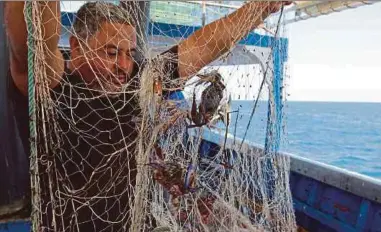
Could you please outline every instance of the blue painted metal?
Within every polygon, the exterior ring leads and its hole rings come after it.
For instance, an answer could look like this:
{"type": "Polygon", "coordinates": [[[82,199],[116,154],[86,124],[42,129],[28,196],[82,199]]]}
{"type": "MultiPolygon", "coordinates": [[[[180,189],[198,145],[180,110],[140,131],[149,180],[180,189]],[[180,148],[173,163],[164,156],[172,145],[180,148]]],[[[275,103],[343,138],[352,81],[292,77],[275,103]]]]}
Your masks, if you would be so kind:
{"type": "Polygon", "coordinates": [[[323,227],[335,231],[345,232],[350,231],[368,231],[370,232],[381,231],[381,223],[376,222],[381,220],[381,203],[376,202],[354,194],[322,182],[318,181],[292,170],[291,172],[290,181],[298,224],[309,231],[318,231],[318,229],[323,227]],[[371,209],[378,209],[379,211],[371,209]]]}
{"type": "Polygon", "coordinates": [[[31,231],[31,226],[29,221],[23,221],[20,220],[20,221],[9,222],[5,223],[0,223],[0,232],[27,232],[31,231]]]}
{"type": "MultiPolygon", "coordinates": [[[[296,211],[300,211],[304,214],[312,218],[313,218],[323,224],[328,225],[333,229],[336,231],[354,232],[356,230],[348,225],[320,211],[318,211],[314,208],[294,199],[294,208],[296,211]]],[[[308,228],[302,227],[310,231],[314,231],[315,228],[308,228]]]]}
{"type": "MultiPolygon", "coordinates": [[[[155,22],[149,22],[148,29],[148,36],[161,36],[173,38],[186,38],[196,31],[202,27],[195,26],[188,26],[172,24],[161,23],[155,22]]],[[[287,39],[283,38],[277,39],[277,40],[270,36],[260,35],[256,33],[252,32],[238,43],[244,45],[264,47],[270,47],[275,41],[280,40],[282,44],[288,44],[287,39]]],[[[70,28],[75,18],[75,13],[71,12],[62,12],[61,16],[61,20],[63,27],[70,28]]],[[[69,46],[68,37],[61,41],[61,42],[65,47],[69,46]]],[[[287,54],[287,51],[284,52],[287,54]]]]}
{"type": "Polygon", "coordinates": [[[366,225],[367,225],[367,228],[369,228],[369,231],[376,232],[380,232],[381,230],[381,207],[380,205],[376,206],[372,205],[372,212],[368,218],[366,225]]]}
{"type": "Polygon", "coordinates": [[[175,91],[177,92],[173,92],[169,93],[169,94],[168,98],[174,100],[176,104],[177,107],[181,109],[188,109],[189,106],[188,105],[187,101],[185,99],[183,92],[179,91],[175,91]]]}
{"type": "Polygon", "coordinates": [[[360,211],[358,215],[356,226],[356,229],[359,231],[365,230],[366,226],[367,219],[371,205],[370,201],[365,199],[362,199],[361,205],[360,207],[360,211]]]}
{"type": "MultiPolygon", "coordinates": [[[[186,38],[202,27],[170,24],[163,23],[151,22],[149,27],[150,29],[148,33],[150,35],[155,35],[168,37],[173,38],[186,38]]],[[[262,35],[256,34],[258,33],[251,32],[243,39],[238,44],[253,46],[264,47],[269,47],[278,40],[270,36],[262,35]]],[[[284,42],[288,40],[284,38],[279,38],[279,40],[284,41],[281,43],[286,43],[284,42]]]]}
{"type": "Polygon", "coordinates": [[[311,186],[308,198],[307,199],[307,204],[311,206],[313,206],[316,202],[317,201],[318,187],[319,186],[316,182],[312,182],[311,185],[311,186]]]}

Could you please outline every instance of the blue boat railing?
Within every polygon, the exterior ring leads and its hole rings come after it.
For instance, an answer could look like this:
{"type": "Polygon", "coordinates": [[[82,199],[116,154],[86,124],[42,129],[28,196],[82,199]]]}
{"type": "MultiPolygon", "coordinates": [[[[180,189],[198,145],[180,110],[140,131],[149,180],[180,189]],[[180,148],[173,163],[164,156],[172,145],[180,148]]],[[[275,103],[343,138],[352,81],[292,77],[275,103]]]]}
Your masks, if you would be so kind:
{"type": "MultiPolygon", "coordinates": [[[[381,232],[381,180],[376,179],[360,174],[312,160],[288,153],[279,153],[278,155],[289,157],[290,163],[290,186],[292,193],[295,213],[298,226],[308,231],[332,231],[353,232],[358,231],[381,232]]],[[[247,151],[253,154],[260,154],[264,152],[260,145],[248,142],[245,142],[240,151],[247,151]]],[[[221,144],[222,134],[215,133],[208,131],[204,134],[204,139],[213,144],[221,144]]],[[[226,149],[235,149],[240,142],[240,139],[229,136],[226,140],[226,149]]]]}

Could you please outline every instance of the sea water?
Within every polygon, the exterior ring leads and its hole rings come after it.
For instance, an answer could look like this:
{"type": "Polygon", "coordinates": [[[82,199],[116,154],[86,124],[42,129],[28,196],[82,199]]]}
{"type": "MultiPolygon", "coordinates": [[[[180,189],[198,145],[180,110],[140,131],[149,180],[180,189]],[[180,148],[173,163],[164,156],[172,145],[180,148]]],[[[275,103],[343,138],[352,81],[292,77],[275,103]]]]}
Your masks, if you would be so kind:
{"type": "MultiPolygon", "coordinates": [[[[381,103],[347,103],[325,102],[287,102],[284,107],[284,113],[282,131],[282,140],[280,150],[339,167],[373,177],[377,178],[381,178],[381,103]]],[[[233,111],[237,110],[239,113],[232,113],[230,130],[229,132],[240,138],[244,137],[249,121],[250,125],[246,134],[246,140],[260,144],[264,144],[267,120],[267,102],[259,102],[255,113],[250,117],[254,103],[253,101],[233,101],[231,109],[233,111]]]]}

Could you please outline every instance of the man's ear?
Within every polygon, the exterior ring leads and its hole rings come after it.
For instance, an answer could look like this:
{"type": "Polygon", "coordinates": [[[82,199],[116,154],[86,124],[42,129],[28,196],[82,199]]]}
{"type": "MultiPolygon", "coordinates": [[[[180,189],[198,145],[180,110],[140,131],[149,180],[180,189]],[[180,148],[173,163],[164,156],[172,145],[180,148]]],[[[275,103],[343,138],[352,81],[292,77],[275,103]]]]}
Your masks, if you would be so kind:
{"type": "Polygon", "coordinates": [[[69,40],[70,48],[72,54],[70,55],[79,56],[77,55],[82,55],[83,53],[80,43],[77,37],[73,36],[70,36],[69,40]]]}

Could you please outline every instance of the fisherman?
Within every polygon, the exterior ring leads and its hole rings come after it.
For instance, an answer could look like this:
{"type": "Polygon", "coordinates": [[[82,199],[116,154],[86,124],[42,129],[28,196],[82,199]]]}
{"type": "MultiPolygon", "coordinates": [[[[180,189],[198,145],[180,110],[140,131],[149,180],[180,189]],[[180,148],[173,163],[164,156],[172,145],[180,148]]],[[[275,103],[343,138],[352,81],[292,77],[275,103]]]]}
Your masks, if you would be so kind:
{"type": "MultiPolygon", "coordinates": [[[[61,29],[60,16],[60,2],[56,1],[37,2],[42,16],[42,31],[47,75],[52,99],[56,102],[60,136],[62,140],[57,151],[50,151],[54,154],[55,172],[49,172],[48,166],[43,166],[48,174],[40,176],[43,226],[42,231],[128,231],[130,218],[128,211],[134,195],[135,172],[136,166],[133,155],[133,145],[126,148],[126,144],[133,144],[137,135],[134,122],[137,106],[136,99],[129,93],[117,94],[127,84],[139,81],[139,75],[144,68],[152,65],[143,65],[135,59],[137,51],[137,34],[130,16],[124,9],[114,4],[102,2],[87,2],[78,11],[73,26],[73,34],[70,38],[70,60],[66,64],[58,47],[61,29]],[[56,187],[48,178],[56,178],[56,187]],[[75,122],[76,131],[72,128],[70,121],[75,122]],[[108,167],[98,167],[106,162],[108,167]]],[[[167,78],[185,80],[228,51],[247,34],[261,24],[266,17],[278,11],[282,5],[291,2],[265,2],[251,1],[229,15],[203,27],[177,45],[155,58],[164,63],[167,78]]],[[[5,20],[10,49],[10,77],[14,81],[11,88],[13,107],[17,120],[19,133],[26,151],[29,151],[28,106],[28,91],[27,28],[24,16],[24,2],[18,1],[5,2],[5,20]]],[[[52,135],[55,131],[49,127],[46,133],[52,135]]]]}

